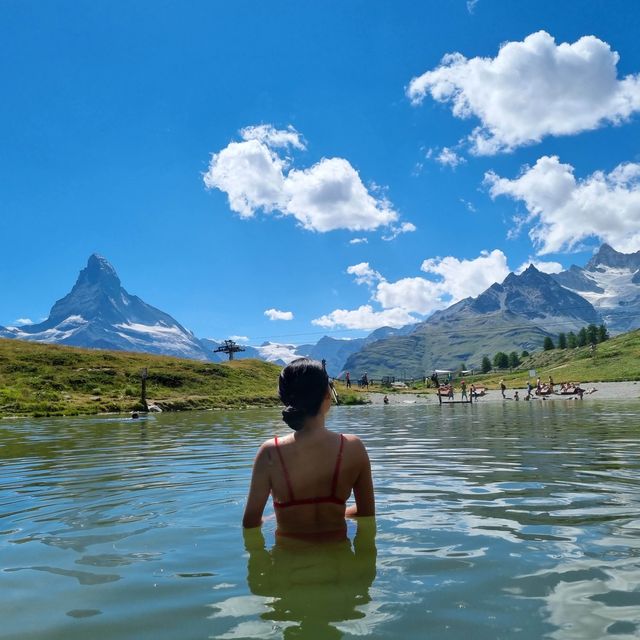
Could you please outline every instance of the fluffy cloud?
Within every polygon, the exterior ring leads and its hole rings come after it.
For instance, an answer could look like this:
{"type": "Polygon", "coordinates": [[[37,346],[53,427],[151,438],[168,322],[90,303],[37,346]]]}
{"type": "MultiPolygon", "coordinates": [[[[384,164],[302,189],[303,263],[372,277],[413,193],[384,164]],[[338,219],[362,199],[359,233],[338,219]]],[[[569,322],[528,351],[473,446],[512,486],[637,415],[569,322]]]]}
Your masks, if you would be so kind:
{"type": "Polygon", "coordinates": [[[373,286],[376,283],[384,279],[380,273],[371,268],[368,262],[364,262],[347,267],[347,273],[355,276],[356,284],[365,284],[369,286],[373,286]]]}
{"type": "Polygon", "coordinates": [[[349,244],[355,245],[356,244],[364,244],[368,243],[368,239],[366,238],[354,238],[349,241],[349,244]]]}
{"type": "Polygon", "coordinates": [[[272,308],[264,311],[264,315],[273,321],[278,320],[282,320],[286,321],[293,320],[294,316],[291,311],[283,311],[272,308]]]}
{"type": "Polygon", "coordinates": [[[306,229],[323,232],[339,229],[346,229],[360,231],[376,229],[381,226],[387,226],[397,220],[398,216],[386,199],[372,196],[361,181],[359,175],[346,159],[339,158],[325,158],[308,169],[302,170],[291,169],[283,185],[286,202],[285,211],[295,217],[306,229]]]}
{"type": "Polygon", "coordinates": [[[577,180],[574,175],[574,168],[569,164],[562,164],[557,156],[542,156],[533,167],[525,167],[520,176],[512,180],[500,177],[490,171],[485,176],[485,183],[489,185],[491,198],[504,195],[524,202],[529,215],[525,222],[532,225],[528,233],[540,255],[572,249],[585,239],[593,237],[608,243],[619,251],[630,252],[640,250],[640,164],[634,163],[621,164],[608,174],[599,170],[582,180],[577,180]]]}
{"type": "Polygon", "coordinates": [[[453,115],[460,118],[477,117],[481,124],[468,136],[475,154],[492,154],[536,142],[549,135],[568,135],[600,127],[607,123],[620,123],[640,109],[640,75],[629,75],[619,80],[617,76],[618,54],[606,43],[593,36],[585,36],[573,43],[556,44],[554,38],[543,30],[528,36],[521,42],[509,42],[503,45],[495,58],[467,58],[459,53],[446,54],[438,67],[412,79],[406,92],[413,104],[420,104],[428,94],[437,101],[451,104],[453,115]]]}
{"type": "Polygon", "coordinates": [[[454,168],[466,162],[465,158],[459,155],[453,150],[447,147],[444,147],[439,154],[433,158],[440,164],[444,166],[448,166],[454,168]]]}
{"type": "Polygon", "coordinates": [[[421,266],[422,271],[441,277],[440,284],[445,292],[451,296],[451,302],[453,303],[470,296],[476,296],[494,283],[502,281],[509,273],[506,256],[502,251],[495,249],[490,252],[483,250],[477,258],[469,260],[456,258],[451,256],[424,260],[421,266]]]}
{"type": "Polygon", "coordinates": [[[285,178],[283,172],[286,162],[259,140],[253,139],[241,143],[233,142],[217,154],[212,156],[208,172],[204,176],[205,185],[209,188],[216,188],[227,193],[230,208],[244,218],[252,217],[259,208],[267,212],[284,208],[283,194],[285,178]]]}
{"type": "Polygon", "coordinates": [[[247,343],[249,342],[249,338],[247,336],[233,335],[228,337],[230,338],[229,339],[239,343],[247,343]]]}
{"type": "Polygon", "coordinates": [[[268,124],[241,129],[242,142],[233,142],[220,152],[212,155],[208,170],[203,178],[207,189],[217,188],[227,194],[230,208],[245,218],[252,217],[259,209],[267,213],[277,211],[285,215],[292,215],[305,229],[321,232],[343,229],[358,231],[368,231],[383,227],[394,228],[399,216],[388,199],[365,187],[358,173],[348,161],[342,158],[324,158],[309,168],[299,169],[291,167],[291,159],[280,155],[278,148],[304,148],[304,143],[299,133],[292,128],[277,130],[268,124]]]}
{"type": "Polygon", "coordinates": [[[409,222],[405,222],[397,226],[391,226],[391,233],[386,236],[382,236],[383,241],[391,241],[398,237],[401,234],[414,232],[418,229],[414,224],[409,222]]]}
{"type": "Polygon", "coordinates": [[[532,263],[539,271],[550,274],[554,274],[562,272],[564,268],[560,263],[553,261],[544,261],[536,260],[531,257],[521,265],[514,271],[518,275],[525,271],[532,263]]]}
{"type": "Polygon", "coordinates": [[[394,307],[403,308],[408,312],[412,312],[424,315],[428,314],[447,305],[442,298],[446,294],[441,284],[421,277],[407,277],[394,282],[383,281],[378,284],[373,298],[385,308],[394,307]]]}
{"type": "Polygon", "coordinates": [[[306,146],[302,137],[291,125],[285,130],[277,130],[271,125],[258,125],[256,126],[249,126],[240,130],[240,134],[243,140],[257,140],[272,148],[284,147],[285,148],[290,146],[300,150],[305,150],[306,146]]]}
{"type": "Polygon", "coordinates": [[[416,322],[416,318],[412,316],[403,309],[398,308],[392,309],[386,309],[382,311],[375,311],[371,305],[363,305],[354,310],[338,309],[311,321],[315,325],[327,328],[340,327],[351,329],[365,330],[370,331],[383,326],[387,326],[398,328],[416,322]]]}
{"type": "Polygon", "coordinates": [[[19,318],[15,320],[15,324],[20,325],[31,325],[35,323],[29,318],[19,318]]]}
{"type": "Polygon", "coordinates": [[[509,273],[506,257],[500,250],[482,251],[476,259],[462,260],[452,257],[427,259],[423,262],[421,270],[435,277],[430,279],[425,277],[406,277],[391,283],[366,262],[348,267],[347,272],[356,277],[356,282],[368,285],[373,288],[371,299],[382,307],[382,311],[375,311],[371,305],[364,305],[355,310],[338,309],[313,321],[316,325],[330,327],[341,326],[354,329],[372,329],[382,326],[401,326],[418,320],[414,314],[425,316],[467,297],[477,296],[495,282],[501,282],[509,273]]]}

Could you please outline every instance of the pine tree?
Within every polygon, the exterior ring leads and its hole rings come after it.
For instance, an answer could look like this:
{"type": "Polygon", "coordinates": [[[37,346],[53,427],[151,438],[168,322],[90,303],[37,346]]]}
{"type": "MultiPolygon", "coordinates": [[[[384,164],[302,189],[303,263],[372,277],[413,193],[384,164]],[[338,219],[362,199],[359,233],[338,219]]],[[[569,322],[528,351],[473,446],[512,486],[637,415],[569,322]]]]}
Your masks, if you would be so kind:
{"type": "Polygon", "coordinates": [[[578,333],[577,340],[578,346],[581,347],[585,346],[588,342],[588,338],[587,331],[585,327],[582,327],[578,333]]]}
{"type": "Polygon", "coordinates": [[[565,333],[561,332],[558,337],[558,348],[561,349],[566,349],[567,347],[567,337],[565,333]]]}
{"type": "Polygon", "coordinates": [[[553,350],[555,347],[552,338],[548,336],[547,335],[544,339],[543,346],[544,351],[546,351],[553,350]]]}
{"type": "Polygon", "coordinates": [[[603,342],[609,339],[609,336],[608,331],[605,324],[601,324],[598,329],[598,342],[603,342]]]}
{"type": "Polygon", "coordinates": [[[491,361],[487,355],[482,358],[481,369],[483,373],[487,373],[491,371],[492,367],[491,361]]]}
{"type": "Polygon", "coordinates": [[[513,351],[511,352],[510,352],[508,357],[509,363],[509,368],[513,369],[517,368],[520,364],[520,359],[517,353],[518,352],[513,351]]]}
{"type": "Polygon", "coordinates": [[[523,360],[529,357],[530,355],[530,353],[528,351],[524,350],[521,353],[521,359],[523,360]]]}
{"type": "Polygon", "coordinates": [[[567,336],[567,345],[569,349],[575,349],[577,346],[577,338],[574,332],[570,331],[567,336]]]}
{"type": "Polygon", "coordinates": [[[503,352],[499,352],[494,355],[493,364],[494,368],[499,369],[505,369],[509,367],[509,358],[507,354],[503,352]]]}
{"type": "Polygon", "coordinates": [[[587,328],[587,338],[588,344],[596,344],[598,341],[598,329],[595,324],[589,324],[587,328]]]}

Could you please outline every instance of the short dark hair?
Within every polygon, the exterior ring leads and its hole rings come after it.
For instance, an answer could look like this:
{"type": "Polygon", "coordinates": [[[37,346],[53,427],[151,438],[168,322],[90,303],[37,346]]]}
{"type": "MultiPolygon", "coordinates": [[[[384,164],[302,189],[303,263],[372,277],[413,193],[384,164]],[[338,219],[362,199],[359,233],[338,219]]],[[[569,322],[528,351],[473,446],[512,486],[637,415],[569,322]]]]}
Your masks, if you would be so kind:
{"type": "Polygon", "coordinates": [[[279,377],[279,396],[285,407],[282,413],[283,421],[294,430],[302,429],[305,417],[314,416],[318,414],[329,385],[329,378],[327,373],[320,362],[307,358],[300,358],[293,361],[282,370],[279,377]]]}

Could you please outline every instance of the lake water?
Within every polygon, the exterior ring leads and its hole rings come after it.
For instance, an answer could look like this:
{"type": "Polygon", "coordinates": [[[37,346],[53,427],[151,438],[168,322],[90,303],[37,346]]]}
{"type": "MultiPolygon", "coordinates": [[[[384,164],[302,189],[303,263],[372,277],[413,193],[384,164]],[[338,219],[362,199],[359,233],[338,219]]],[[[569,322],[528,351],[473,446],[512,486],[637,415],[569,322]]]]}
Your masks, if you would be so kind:
{"type": "Polygon", "coordinates": [[[58,639],[353,638],[555,638],[559,639],[636,638],[640,635],[640,403],[589,401],[430,406],[338,407],[329,415],[332,429],[359,434],[370,449],[377,495],[377,536],[370,522],[348,524],[352,542],[307,550],[274,548],[274,522],[270,505],[263,533],[243,536],[240,523],[253,455],[261,440],[286,430],[275,410],[165,414],[138,421],[104,418],[0,421],[0,638],[58,639]]]}

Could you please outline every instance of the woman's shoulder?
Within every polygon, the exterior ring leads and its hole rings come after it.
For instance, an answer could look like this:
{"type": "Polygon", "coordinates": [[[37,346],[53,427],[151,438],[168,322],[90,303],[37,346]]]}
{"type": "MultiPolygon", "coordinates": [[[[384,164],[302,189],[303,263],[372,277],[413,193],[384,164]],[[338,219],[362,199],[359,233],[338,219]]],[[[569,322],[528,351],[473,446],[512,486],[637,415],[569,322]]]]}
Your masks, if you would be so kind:
{"type": "Polygon", "coordinates": [[[360,437],[354,434],[349,434],[343,433],[339,435],[341,435],[344,440],[345,446],[348,446],[351,450],[358,451],[366,451],[366,447],[360,437]]]}

